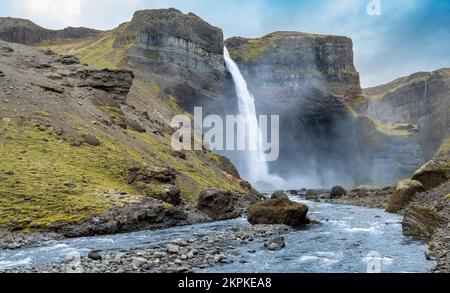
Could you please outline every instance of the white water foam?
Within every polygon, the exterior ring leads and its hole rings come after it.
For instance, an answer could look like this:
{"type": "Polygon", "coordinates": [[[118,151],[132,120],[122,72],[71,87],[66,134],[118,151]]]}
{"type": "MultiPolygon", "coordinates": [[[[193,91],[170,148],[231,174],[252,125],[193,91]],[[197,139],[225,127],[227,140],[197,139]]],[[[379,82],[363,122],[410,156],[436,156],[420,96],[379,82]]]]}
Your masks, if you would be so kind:
{"type": "Polygon", "coordinates": [[[244,156],[245,164],[245,172],[244,176],[251,183],[258,186],[258,182],[263,183],[268,183],[278,188],[280,188],[285,185],[282,179],[269,173],[269,168],[265,158],[265,153],[263,148],[261,131],[260,130],[257,117],[254,97],[249,90],[247,83],[238,66],[231,58],[226,46],[224,49],[224,56],[227,69],[231,74],[235,85],[238,101],[239,114],[244,118],[245,118],[248,126],[246,130],[237,127],[241,131],[245,131],[245,136],[248,142],[248,146],[244,156]]]}

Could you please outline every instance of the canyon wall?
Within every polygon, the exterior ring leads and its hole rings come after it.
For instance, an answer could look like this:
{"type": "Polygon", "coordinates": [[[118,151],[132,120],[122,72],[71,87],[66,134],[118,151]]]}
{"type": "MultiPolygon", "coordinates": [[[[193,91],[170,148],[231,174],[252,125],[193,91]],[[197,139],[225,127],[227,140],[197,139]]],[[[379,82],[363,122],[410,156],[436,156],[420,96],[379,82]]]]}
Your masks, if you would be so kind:
{"type": "Polygon", "coordinates": [[[364,116],[368,104],[360,86],[359,75],[354,66],[352,40],[345,37],[307,34],[294,32],[276,32],[260,38],[248,39],[237,37],[225,40],[232,56],[239,64],[252,92],[255,96],[258,113],[280,115],[281,156],[279,160],[271,164],[271,171],[280,174],[292,184],[296,185],[331,186],[335,184],[353,185],[362,184],[390,184],[399,178],[410,175],[424,160],[414,129],[399,129],[395,126],[384,125],[364,116]]]}

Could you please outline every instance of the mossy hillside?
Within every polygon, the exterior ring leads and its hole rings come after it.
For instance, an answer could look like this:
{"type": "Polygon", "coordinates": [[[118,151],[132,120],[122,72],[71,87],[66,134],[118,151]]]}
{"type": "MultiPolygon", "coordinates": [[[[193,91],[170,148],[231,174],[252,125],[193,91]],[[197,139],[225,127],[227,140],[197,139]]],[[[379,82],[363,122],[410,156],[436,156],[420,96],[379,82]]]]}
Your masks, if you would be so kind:
{"type": "Polygon", "coordinates": [[[116,37],[120,30],[107,31],[101,34],[100,37],[81,40],[58,43],[45,43],[40,45],[41,48],[46,49],[50,49],[59,54],[68,54],[76,56],[80,59],[81,62],[102,69],[117,69],[122,61],[127,51],[132,47],[133,43],[126,43],[119,47],[114,46],[116,37]]]}
{"type": "MultiPolygon", "coordinates": [[[[403,124],[384,122],[381,121],[370,117],[365,117],[370,120],[372,124],[379,132],[388,136],[395,137],[407,137],[412,135],[418,132],[420,130],[419,129],[417,125],[409,124],[403,124]]],[[[354,111],[352,111],[354,115],[360,116],[354,111]]]]}
{"type": "MultiPolygon", "coordinates": [[[[216,155],[208,151],[198,151],[200,152],[190,151],[186,151],[187,159],[183,160],[172,155],[171,138],[168,134],[162,137],[154,136],[144,133],[133,132],[135,136],[147,144],[151,146],[152,149],[156,151],[158,158],[164,161],[167,166],[177,170],[177,181],[183,196],[195,204],[201,191],[208,188],[214,188],[231,190],[238,193],[243,192],[239,185],[239,181],[218,169],[215,165],[215,160],[219,160],[216,155]],[[208,157],[212,162],[208,165],[208,157]]],[[[158,193],[167,186],[161,185],[160,189],[156,188],[154,193],[158,193]]]]}
{"type": "Polygon", "coordinates": [[[117,107],[107,105],[103,105],[98,107],[111,119],[114,124],[121,125],[125,125],[126,123],[126,119],[121,109],[117,107]]]}
{"type": "Polygon", "coordinates": [[[380,101],[384,99],[387,95],[394,94],[398,90],[402,88],[410,86],[416,83],[424,82],[430,78],[429,74],[425,73],[415,74],[410,76],[404,77],[399,78],[385,85],[380,86],[372,88],[365,89],[365,93],[369,96],[369,98],[375,101],[380,101]]]}
{"type": "MultiPolygon", "coordinates": [[[[24,229],[43,226],[56,222],[77,222],[85,220],[91,216],[106,212],[111,208],[137,202],[142,194],[127,183],[127,178],[130,167],[137,164],[154,168],[174,168],[177,173],[177,182],[182,192],[182,196],[195,204],[200,192],[207,188],[228,189],[237,192],[242,192],[239,186],[239,180],[220,171],[215,164],[215,155],[207,151],[195,152],[188,152],[186,161],[173,156],[169,135],[162,136],[146,133],[139,133],[132,130],[124,130],[119,132],[134,141],[132,145],[94,128],[76,117],[69,117],[81,140],[84,134],[94,135],[102,144],[96,148],[85,143],[77,147],[73,143],[74,138],[58,136],[51,131],[43,130],[33,121],[1,118],[0,153],[1,160],[0,173],[0,224],[16,223],[24,229]],[[122,197],[111,196],[111,190],[128,193],[122,197]],[[76,183],[76,188],[67,187],[66,183],[72,181],[76,183]]],[[[156,198],[170,186],[152,182],[152,193],[156,198]]]]}
{"type": "Polygon", "coordinates": [[[154,82],[148,82],[139,80],[135,80],[133,86],[137,92],[142,95],[150,98],[157,103],[167,110],[168,110],[171,115],[186,114],[180,107],[177,103],[175,97],[168,95],[163,95],[159,86],[154,82]]]}
{"type": "Polygon", "coordinates": [[[0,152],[1,161],[0,174],[0,225],[14,222],[20,226],[26,228],[34,225],[41,226],[56,222],[75,222],[85,220],[90,216],[104,212],[113,207],[120,206],[137,201],[136,192],[126,183],[127,165],[137,158],[139,154],[121,146],[106,136],[97,136],[102,144],[99,148],[86,145],[75,147],[71,146],[69,142],[54,134],[46,131],[42,131],[30,124],[19,126],[13,122],[8,124],[3,122],[2,126],[0,152]],[[130,194],[122,198],[114,198],[102,195],[111,190],[116,190],[130,194]],[[71,188],[64,184],[70,181],[76,182],[76,188],[71,188]]]}

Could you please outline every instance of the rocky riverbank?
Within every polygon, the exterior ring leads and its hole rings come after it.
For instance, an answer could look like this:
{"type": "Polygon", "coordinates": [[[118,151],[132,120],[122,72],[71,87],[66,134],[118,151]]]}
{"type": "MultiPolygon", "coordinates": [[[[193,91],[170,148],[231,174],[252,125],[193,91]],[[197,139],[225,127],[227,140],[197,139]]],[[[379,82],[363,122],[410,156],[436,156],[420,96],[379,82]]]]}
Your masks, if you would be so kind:
{"type": "MultiPolygon", "coordinates": [[[[188,239],[175,239],[169,243],[160,244],[144,249],[135,249],[124,251],[92,251],[86,256],[80,257],[76,254],[68,255],[68,259],[63,262],[44,265],[38,265],[26,268],[0,271],[0,273],[32,272],[47,273],[75,272],[94,273],[182,273],[201,271],[212,266],[229,263],[230,257],[238,247],[260,239],[270,242],[275,236],[290,230],[289,226],[281,225],[258,225],[242,228],[233,225],[225,231],[218,232],[212,235],[206,236],[198,234],[188,239]]],[[[271,249],[272,245],[266,248],[262,246],[261,249],[271,249]]],[[[246,262],[243,257],[241,262],[246,262]]],[[[257,253],[251,251],[248,253],[257,253]]]]}

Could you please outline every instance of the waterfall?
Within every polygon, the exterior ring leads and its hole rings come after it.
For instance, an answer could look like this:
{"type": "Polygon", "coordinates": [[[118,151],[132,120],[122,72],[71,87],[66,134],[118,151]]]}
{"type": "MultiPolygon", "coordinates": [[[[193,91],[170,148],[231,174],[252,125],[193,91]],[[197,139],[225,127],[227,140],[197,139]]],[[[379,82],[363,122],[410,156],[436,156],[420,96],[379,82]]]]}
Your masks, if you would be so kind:
{"type": "Polygon", "coordinates": [[[262,142],[262,137],[258,122],[255,105],[255,101],[254,97],[250,92],[247,84],[237,64],[232,60],[226,46],[224,50],[225,63],[228,70],[231,74],[234,82],[238,99],[238,104],[239,114],[245,118],[248,126],[247,129],[240,129],[240,131],[245,131],[246,139],[248,143],[243,159],[245,165],[243,174],[249,182],[257,186],[262,183],[267,185],[270,184],[276,187],[281,187],[282,183],[281,178],[269,174],[269,168],[265,159],[265,155],[262,142]]]}

